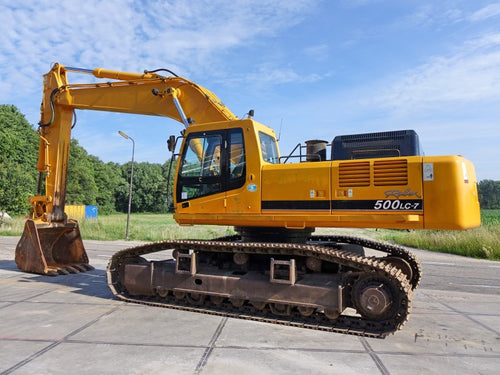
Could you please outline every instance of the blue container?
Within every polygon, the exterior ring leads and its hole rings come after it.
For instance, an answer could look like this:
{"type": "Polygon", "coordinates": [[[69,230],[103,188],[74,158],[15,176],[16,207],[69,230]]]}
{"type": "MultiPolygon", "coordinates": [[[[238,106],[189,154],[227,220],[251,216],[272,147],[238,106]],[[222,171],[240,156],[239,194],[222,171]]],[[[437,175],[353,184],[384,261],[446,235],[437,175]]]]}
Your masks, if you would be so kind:
{"type": "Polygon", "coordinates": [[[98,207],[94,205],[88,205],[86,206],[85,207],[85,219],[96,218],[98,217],[98,207]]]}

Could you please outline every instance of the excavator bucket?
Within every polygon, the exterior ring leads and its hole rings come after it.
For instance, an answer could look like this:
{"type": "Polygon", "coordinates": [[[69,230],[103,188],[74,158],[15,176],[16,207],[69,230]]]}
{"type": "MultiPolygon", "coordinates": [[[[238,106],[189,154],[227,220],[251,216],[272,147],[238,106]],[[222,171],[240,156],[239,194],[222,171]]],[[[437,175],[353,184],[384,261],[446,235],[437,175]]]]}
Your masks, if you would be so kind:
{"type": "Polygon", "coordinates": [[[17,245],[15,255],[15,260],[17,265],[20,270],[44,275],[55,276],[59,274],[66,275],[70,273],[78,273],[94,269],[89,263],[88,257],[84,248],[77,221],[69,221],[65,224],[45,224],[37,225],[33,220],[27,219],[25,226],[24,231],[20,240],[17,245]]]}

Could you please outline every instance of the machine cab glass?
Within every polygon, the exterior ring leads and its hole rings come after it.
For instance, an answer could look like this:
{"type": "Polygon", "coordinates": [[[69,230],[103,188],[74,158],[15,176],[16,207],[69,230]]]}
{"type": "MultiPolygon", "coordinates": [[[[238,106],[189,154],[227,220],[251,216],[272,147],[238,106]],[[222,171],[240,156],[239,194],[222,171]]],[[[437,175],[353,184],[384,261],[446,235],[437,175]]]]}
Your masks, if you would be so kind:
{"type": "Polygon", "coordinates": [[[242,129],[219,130],[208,132],[193,133],[189,135],[184,144],[177,182],[177,198],[179,202],[223,192],[241,187],[245,183],[246,167],[246,161],[243,134],[242,129]]]}
{"type": "Polygon", "coordinates": [[[259,135],[260,143],[261,147],[262,157],[264,161],[273,164],[279,164],[279,155],[276,140],[268,134],[259,131],[259,135]]]}

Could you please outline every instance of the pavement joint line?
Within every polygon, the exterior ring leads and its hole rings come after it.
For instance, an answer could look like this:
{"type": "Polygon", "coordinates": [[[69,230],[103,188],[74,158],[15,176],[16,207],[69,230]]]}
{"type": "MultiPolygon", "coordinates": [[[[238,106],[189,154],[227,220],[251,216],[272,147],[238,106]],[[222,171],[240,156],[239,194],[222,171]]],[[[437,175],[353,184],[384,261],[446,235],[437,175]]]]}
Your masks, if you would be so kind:
{"type": "Polygon", "coordinates": [[[211,339],[195,369],[194,374],[198,375],[202,371],[206,364],[215,346],[215,344],[220,335],[228,320],[228,317],[222,318],[211,339]]]}
{"type": "Polygon", "coordinates": [[[15,371],[22,367],[56,347],[65,342],[72,336],[73,336],[94,324],[104,317],[110,315],[118,310],[119,306],[115,306],[115,307],[97,317],[89,322],[78,328],[62,338],[53,342],[46,347],[36,352],[30,356],[23,360],[19,362],[15,365],[1,373],[0,375],[5,375],[10,374],[15,371]]]}
{"type": "Polygon", "coordinates": [[[15,337],[4,337],[0,336],[0,341],[17,342],[41,342],[52,343],[56,340],[53,339],[45,338],[35,338],[15,337]]]}
{"type": "Polygon", "coordinates": [[[275,346],[271,347],[257,346],[226,345],[221,346],[217,345],[215,348],[225,350],[245,350],[268,351],[297,351],[301,352],[322,353],[333,353],[356,354],[361,354],[366,353],[366,350],[354,349],[337,349],[319,348],[297,347],[291,347],[275,346]]]}
{"type": "Polygon", "coordinates": [[[407,356],[414,357],[419,357],[423,356],[427,357],[444,358],[485,358],[483,359],[499,358],[499,354],[490,354],[468,353],[457,353],[459,352],[451,353],[445,352],[441,353],[429,352],[417,352],[419,353],[411,352],[403,352],[379,351],[378,354],[381,355],[407,356]]]}
{"type": "Polygon", "coordinates": [[[76,339],[69,339],[64,342],[70,344],[83,344],[98,345],[121,346],[146,347],[171,348],[197,349],[206,348],[206,345],[191,345],[173,344],[151,343],[147,343],[125,342],[99,341],[84,340],[76,339]]]}
{"type": "MultiPolygon", "coordinates": [[[[444,311],[437,309],[427,309],[427,311],[416,311],[415,307],[413,307],[412,312],[412,316],[419,315],[451,315],[449,316],[456,315],[462,315],[460,312],[456,311],[444,311]]],[[[496,317],[500,317],[500,314],[488,313],[473,313],[475,314],[470,314],[475,316],[496,317]]]]}
{"type": "Polygon", "coordinates": [[[7,304],[4,306],[0,306],[0,310],[14,305],[20,302],[17,301],[0,301],[7,304]]]}
{"type": "MultiPolygon", "coordinates": [[[[79,302],[81,303],[74,302],[70,302],[48,301],[31,301],[27,300],[19,301],[11,301],[5,300],[7,301],[0,301],[0,302],[9,303],[11,305],[21,303],[26,303],[44,305],[44,304],[51,305],[55,304],[67,306],[106,306],[106,303],[87,303],[79,302]]],[[[1,309],[7,307],[5,306],[1,307],[0,308],[1,309]]],[[[119,305],[122,306],[122,304],[119,305]]]]}
{"type": "Polygon", "coordinates": [[[436,302],[437,302],[441,304],[450,310],[463,316],[480,326],[489,331],[497,335],[498,336],[500,336],[500,332],[477,320],[470,316],[475,314],[469,314],[454,308],[451,306],[447,304],[432,296],[427,296],[431,298],[436,302]]]}
{"type": "Polygon", "coordinates": [[[361,343],[374,362],[377,367],[380,371],[382,375],[390,375],[390,373],[378,355],[374,351],[371,346],[368,342],[365,337],[360,337],[359,339],[361,343]]]}
{"type": "Polygon", "coordinates": [[[8,304],[8,305],[0,307],[0,309],[1,309],[15,305],[21,303],[27,303],[25,302],[31,303],[30,299],[39,297],[41,296],[49,293],[53,291],[45,291],[40,293],[26,298],[18,301],[0,301],[1,302],[7,302],[8,304]]]}
{"type": "MultiPolygon", "coordinates": [[[[356,354],[361,354],[366,353],[366,350],[348,349],[307,348],[301,347],[271,347],[245,346],[227,345],[229,346],[214,346],[214,348],[225,350],[245,350],[268,351],[294,351],[318,353],[333,353],[356,354]]],[[[70,339],[63,340],[65,344],[80,344],[99,345],[122,346],[156,347],[165,348],[183,348],[198,349],[202,348],[207,349],[207,346],[203,345],[187,345],[173,344],[151,343],[123,342],[103,341],[96,340],[70,339]]],[[[52,343],[57,340],[51,339],[43,339],[15,337],[0,337],[0,341],[36,342],[48,342],[52,343]]],[[[397,353],[395,354],[407,355],[407,353],[397,353]]],[[[393,354],[391,351],[384,354],[393,354]]]]}
{"type": "Polygon", "coordinates": [[[40,350],[36,352],[22,361],[1,373],[0,375],[5,375],[10,374],[15,371],[47,352],[49,351],[60,344],[60,341],[55,341],[57,342],[52,342],[51,344],[40,350]]]}
{"type": "Polygon", "coordinates": [[[113,308],[106,312],[102,314],[96,318],[77,329],[73,331],[64,337],[61,341],[62,342],[66,341],[71,337],[79,333],[87,328],[91,326],[103,318],[112,314],[116,311],[122,306],[120,305],[118,306],[114,306],[113,308]]]}
{"type": "MultiPolygon", "coordinates": [[[[219,350],[243,350],[266,351],[293,351],[317,353],[331,353],[354,354],[362,354],[367,352],[366,350],[332,349],[289,347],[270,347],[248,346],[239,346],[229,345],[227,346],[214,346],[219,350]]],[[[208,348],[203,345],[178,345],[172,344],[150,343],[121,342],[103,341],[96,341],[76,339],[68,339],[63,341],[64,344],[106,345],[113,346],[153,347],[164,348],[174,348],[195,349],[208,348]]],[[[498,358],[498,354],[492,352],[491,354],[469,353],[449,353],[421,352],[417,353],[400,351],[378,351],[377,355],[412,356],[417,357],[421,356],[441,358],[482,358],[487,359],[498,358]]],[[[0,337],[0,341],[13,342],[39,342],[54,343],[58,341],[50,339],[35,339],[12,337],[0,337]]]]}

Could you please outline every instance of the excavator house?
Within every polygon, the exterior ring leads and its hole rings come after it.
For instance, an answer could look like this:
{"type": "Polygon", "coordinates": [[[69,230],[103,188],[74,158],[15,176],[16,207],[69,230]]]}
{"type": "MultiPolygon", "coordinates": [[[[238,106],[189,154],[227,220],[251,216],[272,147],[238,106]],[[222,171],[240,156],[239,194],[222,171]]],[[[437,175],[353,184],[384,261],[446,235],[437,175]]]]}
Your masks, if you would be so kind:
{"type": "Polygon", "coordinates": [[[39,185],[37,194],[31,198],[32,212],[16,250],[16,263],[21,270],[47,275],[74,273],[92,269],[76,222],[64,213],[70,140],[75,110],[109,111],[168,117],[185,125],[179,137],[171,136],[168,143],[176,163],[174,195],[175,219],[179,225],[217,225],[234,226],[236,235],[210,240],[170,240],[121,250],[111,258],[107,270],[108,284],[115,296],[125,301],[293,326],[374,337],[383,337],[400,329],[410,314],[413,292],[421,280],[421,267],[413,254],[404,247],[368,239],[344,235],[313,235],[315,228],[372,228],[462,230],[481,225],[474,164],[461,156],[425,156],[421,153],[417,134],[410,130],[336,136],[331,143],[311,139],[287,157],[281,157],[275,131],[251,118],[239,119],[209,90],[165,70],[166,76],[159,74],[162,70],[131,73],[99,69],[88,70],[55,64],[43,79],[43,97],[39,127],[40,144],[38,161],[39,185]],[[106,82],[74,84],[68,82],[68,72],[103,78],[106,82]],[[166,250],[172,254],[159,261],[156,253],[166,250]]]}

